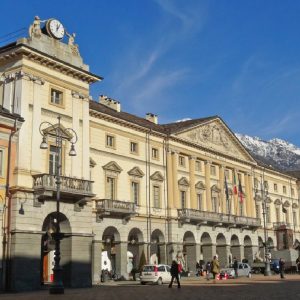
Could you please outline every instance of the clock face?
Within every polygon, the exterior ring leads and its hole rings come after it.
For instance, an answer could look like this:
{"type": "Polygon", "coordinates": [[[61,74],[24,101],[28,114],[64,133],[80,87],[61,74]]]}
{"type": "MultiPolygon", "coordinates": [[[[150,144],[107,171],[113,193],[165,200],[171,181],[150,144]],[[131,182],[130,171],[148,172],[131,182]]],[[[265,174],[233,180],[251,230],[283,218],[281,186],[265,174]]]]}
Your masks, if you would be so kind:
{"type": "Polygon", "coordinates": [[[55,19],[50,19],[48,25],[49,32],[51,36],[57,39],[62,39],[64,37],[65,31],[64,27],[63,26],[59,21],[55,19]]]}

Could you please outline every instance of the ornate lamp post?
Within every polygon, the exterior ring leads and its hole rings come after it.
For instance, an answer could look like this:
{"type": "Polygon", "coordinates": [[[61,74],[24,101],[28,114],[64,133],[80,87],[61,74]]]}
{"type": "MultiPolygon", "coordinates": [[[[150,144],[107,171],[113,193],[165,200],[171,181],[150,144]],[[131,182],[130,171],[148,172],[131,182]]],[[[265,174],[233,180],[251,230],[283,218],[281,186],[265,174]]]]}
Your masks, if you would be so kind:
{"type": "MultiPolygon", "coordinates": [[[[267,184],[265,184],[263,176],[261,176],[261,180],[259,182],[261,197],[261,198],[263,202],[262,206],[263,212],[262,211],[263,216],[264,236],[264,246],[265,258],[264,256],[265,261],[265,265],[264,276],[271,276],[270,262],[269,259],[269,250],[267,244],[267,240],[266,221],[266,217],[267,219],[266,212],[266,202],[268,195],[268,188],[267,184]]],[[[257,196],[259,191],[258,187],[255,187],[255,196],[257,196]]]]}
{"type": "Polygon", "coordinates": [[[40,125],[39,130],[42,137],[42,142],[39,149],[48,149],[47,139],[47,135],[51,135],[55,137],[56,143],[56,164],[55,168],[56,190],[56,214],[55,231],[52,235],[55,242],[54,263],[53,271],[54,279],[50,287],[49,292],[51,294],[64,294],[64,287],[62,279],[62,268],[60,265],[60,241],[63,237],[63,235],[60,231],[59,217],[60,213],[60,192],[61,182],[62,150],[62,144],[63,140],[69,140],[71,143],[71,147],[69,152],[69,156],[76,156],[76,153],[74,145],[78,139],[76,132],[71,128],[61,128],[61,117],[57,116],[58,124],[54,125],[48,122],[42,122],[40,125]],[[48,126],[47,131],[41,129],[46,126],[48,126]],[[72,134],[73,134],[73,137],[69,138],[72,134]]]}

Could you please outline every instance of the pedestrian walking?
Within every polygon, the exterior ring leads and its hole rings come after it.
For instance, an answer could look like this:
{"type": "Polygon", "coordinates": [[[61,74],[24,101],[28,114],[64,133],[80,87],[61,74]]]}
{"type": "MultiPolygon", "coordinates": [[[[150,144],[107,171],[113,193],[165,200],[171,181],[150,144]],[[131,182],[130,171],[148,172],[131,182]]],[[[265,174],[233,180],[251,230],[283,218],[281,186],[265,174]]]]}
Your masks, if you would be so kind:
{"type": "Polygon", "coordinates": [[[284,259],[280,258],[279,263],[280,278],[285,278],[284,275],[285,263],[284,259]]]}
{"type": "Polygon", "coordinates": [[[296,260],[296,272],[299,273],[300,273],[300,255],[296,260]]]}
{"type": "Polygon", "coordinates": [[[169,285],[169,288],[172,288],[172,285],[175,278],[177,282],[177,287],[180,288],[181,288],[180,284],[179,275],[179,265],[176,260],[173,260],[172,263],[170,272],[171,274],[171,281],[169,285]]]}
{"type": "Polygon", "coordinates": [[[235,278],[238,278],[238,262],[235,256],[233,259],[233,267],[235,275],[235,278]]]}
{"type": "Polygon", "coordinates": [[[207,261],[206,266],[206,279],[209,280],[210,279],[211,267],[211,262],[209,261],[207,261]]]}
{"type": "Polygon", "coordinates": [[[214,282],[215,284],[215,281],[217,274],[221,273],[220,272],[220,265],[218,260],[216,256],[215,255],[212,262],[212,266],[211,266],[214,282]]]}

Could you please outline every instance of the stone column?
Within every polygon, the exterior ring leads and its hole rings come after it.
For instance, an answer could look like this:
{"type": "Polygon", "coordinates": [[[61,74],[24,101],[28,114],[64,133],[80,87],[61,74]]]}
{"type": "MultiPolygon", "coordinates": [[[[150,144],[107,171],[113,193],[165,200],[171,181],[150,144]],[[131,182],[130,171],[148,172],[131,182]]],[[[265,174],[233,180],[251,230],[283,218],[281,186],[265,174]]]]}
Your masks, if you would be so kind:
{"type": "Polygon", "coordinates": [[[126,241],[124,242],[120,242],[115,245],[116,251],[116,272],[117,274],[122,276],[127,279],[128,279],[127,266],[127,252],[128,242],[126,241]]]}
{"type": "Polygon", "coordinates": [[[222,165],[219,167],[219,171],[220,189],[220,205],[221,213],[226,213],[226,201],[224,185],[224,165],[222,165]]]}
{"type": "Polygon", "coordinates": [[[245,198],[246,206],[246,215],[247,217],[251,217],[252,216],[251,211],[251,202],[250,193],[249,184],[248,175],[250,174],[246,173],[244,176],[245,187],[246,193],[246,200],[245,198]]]}
{"type": "Polygon", "coordinates": [[[199,262],[200,259],[204,259],[203,258],[201,254],[201,244],[197,243],[196,244],[196,260],[199,262]]]}
{"type": "Polygon", "coordinates": [[[250,207],[251,215],[249,216],[253,217],[256,217],[255,203],[253,193],[253,175],[249,174],[248,177],[249,187],[249,191],[250,207]]]}
{"type": "MultiPolygon", "coordinates": [[[[238,192],[235,196],[235,194],[233,195],[234,203],[234,209],[233,214],[238,215],[239,215],[238,204],[238,192]]],[[[236,181],[235,184],[236,184],[236,188],[238,191],[238,183],[237,170],[235,169],[233,170],[236,181]]],[[[233,189],[234,187],[234,177],[233,179],[233,189]]]]}
{"type": "Polygon", "coordinates": [[[207,211],[211,211],[212,210],[211,201],[211,191],[210,174],[210,169],[211,163],[208,161],[206,161],[205,164],[205,176],[206,194],[206,209],[207,211]]]}
{"type": "Polygon", "coordinates": [[[190,208],[193,209],[197,209],[196,191],[195,186],[195,159],[197,159],[193,156],[190,156],[189,159],[189,168],[190,186],[190,208]]]}
{"type": "Polygon", "coordinates": [[[174,204],[173,185],[173,173],[172,168],[173,170],[172,163],[172,155],[170,150],[168,148],[167,153],[167,194],[168,192],[167,207],[170,208],[174,208],[174,204]]]}
{"type": "Polygon", "coordinates": [[[167,264],[166,246],[166,244],[162,243],[160,244],[159,242],[158,246],[160,255],[160,263],[163,264],[167,264]]]}
{"type": "Polygon", "coordinates": [[[178,180],[177,172],[178,166],[178,154],[176,151],[172,151],[172,164],[173,182],[173,199],[174,207],[178,209],[180,208],[179,197],[178,180]]]}
{"type": "MultiPolygon", "coordinates": [[[[33,101],[32,122],[31,145],[31,170],[34,172],[38,173],[42,173],[43,169],[43,164],[41,158],[42,150],[41,152],[40,146],[42,139],[42,137],[39,132],[39,127],[41,123],[41,100],[42,88],[41,88],[44,83],[42,80],[34,80],[32,86],[33,84],[33,101]]],[[[42,128],[43,129],[44,129],[48,127],[47,125],[42,128]]]]}
{"type": "Polygon", "coordinates": [[[92,242],[92,283],[95,284],[99,282],[100,282],[100,278],[102,262],[102,248],[103,246],[102,241],[94,240],[92,242]]]}

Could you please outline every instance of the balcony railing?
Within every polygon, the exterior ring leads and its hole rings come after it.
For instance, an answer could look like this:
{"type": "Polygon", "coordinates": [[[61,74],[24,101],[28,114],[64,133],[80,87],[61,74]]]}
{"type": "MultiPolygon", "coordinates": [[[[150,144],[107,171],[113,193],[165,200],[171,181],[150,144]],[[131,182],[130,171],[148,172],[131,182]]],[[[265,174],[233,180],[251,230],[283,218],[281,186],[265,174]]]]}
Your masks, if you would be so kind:
{"type": "Polygon", "coordinates": [[[178,216],[181,221],[188,223],[202,224],[209,223],[213,225],[219,225],[230,226],[245,227],[257,228],[261,226],[261,220],[257,218],[253,218],[240,216],[230,215],[221,213],[213,212],[202,211],[193,209],[178,209],[178,216]]]}
{"type": "MultiPolygon", "coordinates": [[[[81,179],[73,177],[61,176],[61,181],[60,190],[62,198],[65,197],[71,197],[75,199],[86,197],[91,197],[95,196],[92,191],[92,185],[93,181],[81,179]]],[[[33,188],[36,194],[38,194],[40,198],[51,197],[57,190],[56,178],[55,175],[49,174],[38,174],[33,176],[33,188]]]]}
{"type": "Polygon", "coordinates": [[[120,217],[127,220],[136,215],[136,208],[134,202],[116,200],[106,199],[101,199],[96,201],[96,203],[97,217],[101,219],[106,216],[113,216],[120,217]]]}
{"type": "Polygon", "coordinates": [[[283,229],[291,229],[291,225],[290,223],[282,222],[274,222],[273,225],[274,230],[283,229]]]}

